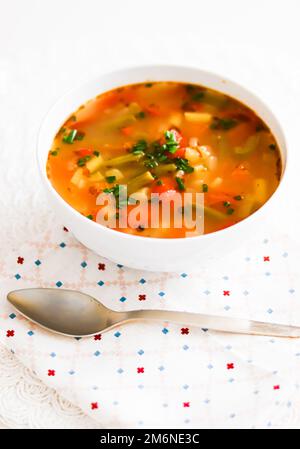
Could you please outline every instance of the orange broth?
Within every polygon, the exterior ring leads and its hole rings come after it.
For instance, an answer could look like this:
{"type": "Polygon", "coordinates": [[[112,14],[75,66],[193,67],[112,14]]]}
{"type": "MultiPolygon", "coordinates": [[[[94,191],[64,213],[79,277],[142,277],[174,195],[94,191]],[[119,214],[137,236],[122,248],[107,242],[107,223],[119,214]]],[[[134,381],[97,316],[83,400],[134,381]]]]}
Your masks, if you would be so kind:
{"type": "MultiPolygon", "coordinates": [[[[263,205],[278,187],[281,174],[281,158],[277,143],[269,128],[251,109],[232,98],[203,86],[171,82],[151,82],[125,86],[99,95],[82,106],[67,119],[55,137],[47,160],[47,174],[53,186],[66,202],[89,219],[95,220],[100,206],[96,206],[96,199],[102,191],[115,196],[121,183],[144,198],[150,198],[151,193],[180,192],[204,193],[204,233],[211,233],[235,224],[250,215],[263,205]]],[[[145,224],[136,228],[119,228],[117,219],[116,230],[142,236],[171,238],[184,237],[187,231],[184,226],[178,229],[173,226],[154,228],[145,224]]],[[[117,218],[123,213],[121,205],[117,213],[117,218]]],[[[126,214],[132,209],[129,204],[126,214]]]]}

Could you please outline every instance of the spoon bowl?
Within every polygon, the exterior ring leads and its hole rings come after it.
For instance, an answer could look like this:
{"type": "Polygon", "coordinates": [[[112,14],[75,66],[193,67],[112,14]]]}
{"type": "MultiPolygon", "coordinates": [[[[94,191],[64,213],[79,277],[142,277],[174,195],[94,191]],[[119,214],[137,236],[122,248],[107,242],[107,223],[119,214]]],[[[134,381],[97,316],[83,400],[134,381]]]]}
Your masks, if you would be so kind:
{"type": "Polygon", "coordinates": [[[8,301],[24,316],[40,326],[57,333],[69,336],[87,336],[95,334],[104,329],[111,328],[114,322],[118,322],[125,318],[122,313],[113,311],[107,308],[91,296],[78,291],[61,289],[61,290],[42,288],[34,288],[30,289],[21,289],[10,292],[7,296],[8,301]]]}

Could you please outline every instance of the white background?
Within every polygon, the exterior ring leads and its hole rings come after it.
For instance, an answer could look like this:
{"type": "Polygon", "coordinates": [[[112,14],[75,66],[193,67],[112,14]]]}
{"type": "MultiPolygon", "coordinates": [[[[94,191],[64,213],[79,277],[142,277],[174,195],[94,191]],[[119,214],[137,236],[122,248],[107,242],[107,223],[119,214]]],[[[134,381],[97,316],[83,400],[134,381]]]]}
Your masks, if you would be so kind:
{"type": "Polygon", "coordinates": [[[41,119],[55,100],[67,90],[102,72],[122,67],[147,63],[164,63],[185,64],[215,71],[244,85],[252,90],[271,106],[282,122],[290,144],[291,158],[291,173],[297,174],[300,148],[298,137],[300,125],[299,107],[300,95],[300,0],[253,0],[249,1],[229,0],[159,0],[144,1],[130,0],[83,0],[8,0],[0,0],[0,193],[5,191],[5,197],[0,196],[1,238],[13,238],[11,227],[18,219],[18,210],[31,191],[35,209],[46,207],[40,188],[34,158],[36,135],[41,119]],[[13,193],[16,189],[7,190],[7,185],[18,186],[18,194],[13,193]]]}

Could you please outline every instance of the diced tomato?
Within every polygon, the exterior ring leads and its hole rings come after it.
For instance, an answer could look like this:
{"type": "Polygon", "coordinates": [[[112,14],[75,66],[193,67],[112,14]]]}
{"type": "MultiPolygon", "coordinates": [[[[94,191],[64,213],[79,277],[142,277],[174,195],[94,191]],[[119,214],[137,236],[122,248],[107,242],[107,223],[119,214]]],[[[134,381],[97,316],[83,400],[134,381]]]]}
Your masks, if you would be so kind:
{"type": "Polygon", "coordinates": [[[82,157],[89,156],[87,155],[92,155],[93,151],[92,149],[84,148],[77,150],[76,153],[82,157]]]}
{"type": "Polygon", "coordinates": [[[183,148],[179,147],[176,151],[175,153],[166,152],[165,154],[171,159],[176,158],[184,158],[185,154],[186,148],[183,148]]]}
{"type": "Polygon", "coordinates": [[[144,108],[146,112],[153,116],[158,116],[160,115],[160,111],[159,106],[154,104],[150,104],[150,105],[144,107],[146,108],[144,108]]]}
{"type": "Polygon", "coordinates": [[[178,141],[179,146],[175,153],[166,152],[166,155],[170,158],[178,158],[176,157],[182,158],[184,157],[186,148],[186,140],[178,130],[174,129],[170,129],[169,131],[173,134],[176,141],[177,143],[178,141]]]}
{"type": "Polygon", "coordinates": [[[133,127],[129,126],[127,127],[125,127],[121,129],[122,134],[126,136],[127,136],[131,135],[133,131],[133,127]]]}
{"type": "Polygon", "coordinates": [[[165,177],[160,179],[161,183],[158,181],[156,181],[153,183],[151,192],[160,194],[165,192],[176,193],[176,189],[175,180],[165,177]]]}
{"type": "Polygon", "coordinates": [[[216,204],[221,202],[225,202],[227,201],[231,203],[235,202],[232,197],[232,196],[227,193],[223,192],[214,191],[210,191],[205,194],[205,203],[208,205],[216,204]]]}

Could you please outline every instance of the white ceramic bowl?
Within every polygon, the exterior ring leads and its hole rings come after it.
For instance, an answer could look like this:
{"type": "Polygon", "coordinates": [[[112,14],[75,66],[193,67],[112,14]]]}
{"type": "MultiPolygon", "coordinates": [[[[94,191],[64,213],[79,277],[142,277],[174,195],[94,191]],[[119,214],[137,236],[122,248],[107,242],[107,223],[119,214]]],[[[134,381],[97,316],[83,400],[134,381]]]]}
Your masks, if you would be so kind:
{"type": "Polygon", "coordinates": [[[195,68],[175,66],[142,66],[116,71],[112,73],[102,75],[67,94],[54,105],[42,123],[38,138],[38,163],[43,182],[51,203],[57,212],[62,221],[82,244],[91,249],[98,254],[120,264],[134,268],[156,271],[173,271],[195,269],[207,265],[208,260],[221,257],[244,242],[264,224],[264,219],[267,214],[276,214],[275,206],[283,190],[282,186],[285,176],[287,153],[285,138],[280,125],[274,115],[262,101],[243,87],[218,75],[195,68]],[[239,100],[254,110],[266,123],[272,131],[280,147],[283,165],[283,174],[279,187],[263,207],[244,220],[226,229],[209,234],[193,237],[173,239],[149,238],[131,235],[115,231],[87,219],[65,202],[52,186],[46,175],[46,166],[47,156],[55,134],[67,117],[83,103],[101,93],[123,85],[147,81],[174,81],[199,84],[218,90],[239,100]]]}

